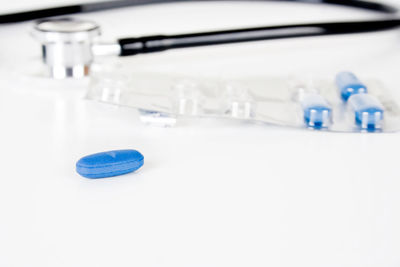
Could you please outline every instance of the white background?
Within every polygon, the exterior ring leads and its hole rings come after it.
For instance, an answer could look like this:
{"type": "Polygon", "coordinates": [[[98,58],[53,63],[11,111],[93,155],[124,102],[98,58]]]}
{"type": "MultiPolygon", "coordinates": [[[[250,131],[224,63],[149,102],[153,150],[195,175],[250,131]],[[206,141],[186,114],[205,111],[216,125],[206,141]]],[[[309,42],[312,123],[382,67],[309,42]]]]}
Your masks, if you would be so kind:
{"type": "MultiPolygon", "coordinates": [[[[369,266],[400,266],[400,175],[399,166],[400,134],[349,134],[319,133],[266,126],[207,120],[192,120],[167,129],[142,126],[135,110],[91,102],[83,99],[88,80],[54,81],[35,75],[40,58],[40,46],[28,35],[33,23],[23,23],[15,25],[1,25],[0,33],[0,266],[36,267],[81,266],[293,266],[369,266]],[[111,179],[88,180],[75,173],[75,162],[82,156],[101,151],[129,148],[136,149],[145,155],[145,164],[139,172],[111,179]]],[[[333,76],[339,70],[351,70],[364,77],[379,78],[400,100],[400,38],[397,30],[382,33],[255,43],[174,51],[125,59],[136,69],[206,74],[210,73],[283,75],[305,73],[333,76]]],[[[103,26],[103,39],[158,33],[173,33],[294,22],[365,18],[375,16],[368,13],[339,8],[277,3],[204,3],[132,8],[78,16],[99,22],[103,26]]],[[[1,1],[2,12],[54,5],[53,1],[1,1]]]]}

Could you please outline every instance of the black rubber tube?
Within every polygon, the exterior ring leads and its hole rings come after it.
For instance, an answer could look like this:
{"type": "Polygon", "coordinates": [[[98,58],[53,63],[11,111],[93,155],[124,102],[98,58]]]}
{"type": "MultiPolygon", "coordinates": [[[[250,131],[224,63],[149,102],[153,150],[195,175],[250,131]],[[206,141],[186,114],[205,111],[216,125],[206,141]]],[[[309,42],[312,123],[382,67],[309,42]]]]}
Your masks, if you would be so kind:
{"type": "MultiPolygon", "coordinates": [[[[297,2],[317,4],[329,4],[355,8],[387,14],[388,19],[382,20],[376,20],[352,22],[339,22],[285,25],[278,26],[256,27],[252,28],[218,31],[165,36],[165,35],[150,36],[138,38],[125,38],[118,41],[121,48],[120,56],[127,56],[142,53],[147,53],[163,51],[169,49],[183,48],[225,44],[243,42],[267,40],[289,38],[330,35],[337,34],[348,34],[369,32],[387,30],[400,26],[400,17],[393,15],[399,12],[395,7],[378,2],[358,0],[280,0],[288,2],[297,2]]],[[[116,1],[110,1],[60,7],[23,12],[4,15],[0,15],[0,23],[20,22],[29,20],[40,19],[56,16],[71,14],[91,12],[131,6],[172,3],[179,2],[201,2],[224,1],[224,0],[118,0],[116,1]]],[[[277,1],[279,0],[225,0],[228,1],[277,1]]]]}
{"type": "Polygon", "coordinates": [[[117,0],[115,1],[108,1],[65,6],[20,12],[0,15],[0,24],[13,23],[47,18],[57,16],[100,11],[113,9],[132,6],[136,6],[156,4],[174,3],[179,2],[195,2],[230,1],[243,1],[241,2],[252,1],[254,2],[261,1],[265,2],[272,1],[299,2],[321,4],[329,4],[350,7],[389,14],[393,14],[397,12],[397,8],[382,3],[358,0],[117,0]]]}
{"type": "Polygon", "coordinates": [[[171,49],[195,47],[224,44],[254,41],[301,37],[308,37],[326,35],[361,33],[379,31],[392,29],[400,26],[400,19],[394,19],[392,20],[366,21],[350,22],[317,23],[262,27],[222,31],[207,32],[167,36],[163,35],[152,36],[137,38],[132,38],[120,39],[119,43],[121,47],[121,56],[128,56],[143,53],[157,52],[171,49]]]}
{"type": "Polygon", "coordinates": [[[274,26],[222,31],[206,32],[189,34],[175,35],[162,35],[134,38],[119,39],[119,43],[121,47],[121,56],[127,56],[142,53],[146,53],[157,52],[171,49],[195,47],[224,44],[254,41],[301,37],[306,37],[326,35],[345,34],[362,33],[386,30],[395,28],[400,26],[400,20],[381,20],[379,21],[338,22],[328,23],[298,24],[294,25],[274,26]]]}

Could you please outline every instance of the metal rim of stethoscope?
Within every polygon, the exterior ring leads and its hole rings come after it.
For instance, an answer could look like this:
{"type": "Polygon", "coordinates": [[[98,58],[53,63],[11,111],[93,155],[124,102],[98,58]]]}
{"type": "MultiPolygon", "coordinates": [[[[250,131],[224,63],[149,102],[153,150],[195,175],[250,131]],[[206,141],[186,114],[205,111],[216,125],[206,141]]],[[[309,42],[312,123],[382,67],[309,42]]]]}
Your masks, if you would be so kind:
{"type": "Polygon", "coordinates": [[[360,0],[280,0],[286,2],[294,2],[318,4],[327,4],[372,11],[388,15],[383,19],[356,21],[349,21],[284,25],[248,28],[218,31],[171,35],[161,35],[132,38],[123,38],[112,44],[95,44],[94,40],[100,33],[100,28],[96,23],[92,22],[68,19],[51,19],[52,17],[114,9],[123,7],[182,2],[245,1],[269,2],[277,0],[169,0],[119,0],[113,1],[99,2],[29,11],[4,15],[0,15],[0,24],[3,24],[42,19],[35,25],[35,35],[42,44],[43,60],[49,67],[51,76],[57,78],[86,76],[89,72],[90,65],[94,54],[111,54],[121,56],[128,56],[138,54],[156,52],[173,49],[244,42],[303,37],[361,33],[387,30],[400,27],[400,18],[396,7],[383,3],[360,0]]]}

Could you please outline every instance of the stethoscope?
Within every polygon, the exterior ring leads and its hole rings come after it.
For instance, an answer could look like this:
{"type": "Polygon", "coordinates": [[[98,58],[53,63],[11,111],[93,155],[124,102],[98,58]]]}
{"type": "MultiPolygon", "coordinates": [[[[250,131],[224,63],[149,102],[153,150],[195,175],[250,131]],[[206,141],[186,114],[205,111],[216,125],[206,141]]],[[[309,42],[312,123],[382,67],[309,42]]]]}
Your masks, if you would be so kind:
{"type": "MultiPolygon", "coordinates": [[[[395,28],[400,26],[400,19],[397,15],[398,9],[386,4],[376,2],[356,0],[284,0],[282,1],[338,5],[372,11],[388,15],[386,19],[357,21],[283,25],[237,29],[220,31],[204,32],[174,35],[158,35],[120,39],[113,43],[100,43],[96,41],[100,33],[100,27],[95,22],[72,19],[48,19],[51,17],[105,10],[123,7],[178,2],[188,2],[193,0],[120,0],[59,7],[4,15],[0,15],[0,23],[4,24],[32,20],[40,20],[35,24],[34,35],[40,42],[42,46],[42,57],[44,62],[48,67],[50,76],[55,78],[76,77],[87,76],[90,72],[90,67],[95,56],[101,55],[129,56],[138,54],[158,52],[173,49],[245,42],[289,38],[361,33],[387,30],[395,28]]],[[[250,1],[278,1],[276,0],[246,0],[250,1]]],[[[194,0],[199,2],[204,1],[210,2],[214,0],[194,0]]]]}

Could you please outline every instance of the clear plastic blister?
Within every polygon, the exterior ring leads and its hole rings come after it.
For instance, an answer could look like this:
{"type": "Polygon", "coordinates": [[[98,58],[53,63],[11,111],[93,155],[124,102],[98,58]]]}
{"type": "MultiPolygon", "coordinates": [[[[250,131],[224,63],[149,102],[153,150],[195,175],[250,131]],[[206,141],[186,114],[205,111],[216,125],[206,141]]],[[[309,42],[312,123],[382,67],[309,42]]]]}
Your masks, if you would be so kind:
{"type": "Polygon", "coordinates": [[[286,77],[275,77],[259,76],[238,78],[190,76],[186,75],[145,72],[128,72],[99,70],[93,73],[86,98],[116,105],[139,109],[140,119],[147,124],[162,126],[174,126],[182,117],[209,117],[258,122],[269,124],[322,131],[345,132],[392,132],[400,130],[400,110],[398,105],[390,95],[389,91],[378,81],[372,79],[358,80],[354,74],[347,72],[334,74],[330,77],[319,77],[307,78],[294,76],[286,77]]]}

